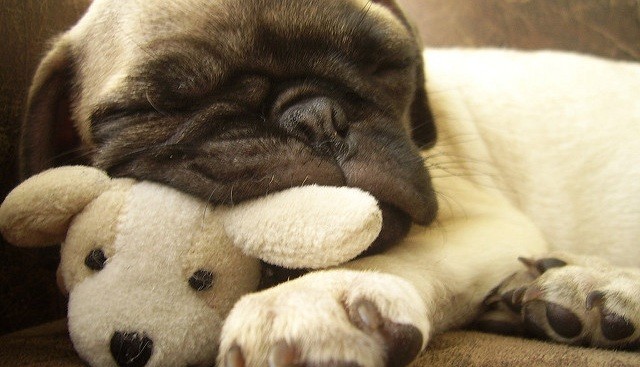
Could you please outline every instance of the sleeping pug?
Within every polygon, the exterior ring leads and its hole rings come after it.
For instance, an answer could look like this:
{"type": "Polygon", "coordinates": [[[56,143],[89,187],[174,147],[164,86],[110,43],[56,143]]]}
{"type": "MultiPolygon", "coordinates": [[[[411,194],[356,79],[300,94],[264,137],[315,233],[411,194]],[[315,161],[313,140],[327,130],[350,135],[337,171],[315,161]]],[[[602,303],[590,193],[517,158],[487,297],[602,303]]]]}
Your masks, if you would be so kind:
{"type": "MultiPolygon", "coordinates": [[[[63,100],[70,106],[70,118],[80,135],[83,151],[95,165],[114,175],[158,181],[217,203],[229,204],[293,186],[312,184],[361,187],[375,195],[386,207],[389,241],[404,235],[411,220],[426,225],[434,218],[437,204],[428,177],[411,136],[419,136],[425,144],[433,142],[435,132],[426,107],[419,42],[393,3],[359,1],[186,1],[174,2],[154,1],[118,3],[98,0],[76,27],[60,38],[36,75],[24,132],[22,156],[26,175],[51,165],[50,157],[63,153],[46,137],[61,126],[49,109],[63,100]]],[[[70,130],[69,121],[62,121],[63,129],[70,130]]]]}
{"type": "MultiPolygon", "coordinates": [[[[95,0],[79,23],[59,38],[38,69],[30,93],[21,144],[21,170],[25,177],[55,165],[83,159],[115,176],[157,181],[218,204],[231,204],[293,186],[312,184],[359,187],[375,195],[383,210],[383,230],[368,254],[337,269],[311,273],[241,299],[223,326],[219,348],[211,347],[210,357],[227,366],[352,365],[356,366],[407,365],[424,349],[433,334],[472,322],[485,305],[493,305],[478,321],[488,329],[521,328],[566,343],[576,326],[572,312],[562,307],[521,307],[540,293],[535,282],[567,264],[593,266],[581,257],[544,255],[549,249],[538,229],[505,198],[448,172],[439,161],[447,152],[447,143],[425,161],[426,150],[435,144],[436,130],[426,95],[421,46],[414,31],[393,0],[128,0],[95,0]],[[524,255],[529,270],[503,280],[520,269],[516,258],[524,255]],[[456,198],[453,206],[445,199],[456,198]]],[[[623,331],[612,341],[601,335],[598,325],[586,327],[596,330],[587,345],[626,347],[639,338],[630,318],[617,314],[605,327],[623,331]]],[[[126,365],[162,365],[162,351],[156,350],[126,365]]],[[[594,305],[604,302],[601,295],[589,293],[594,305]]]]}

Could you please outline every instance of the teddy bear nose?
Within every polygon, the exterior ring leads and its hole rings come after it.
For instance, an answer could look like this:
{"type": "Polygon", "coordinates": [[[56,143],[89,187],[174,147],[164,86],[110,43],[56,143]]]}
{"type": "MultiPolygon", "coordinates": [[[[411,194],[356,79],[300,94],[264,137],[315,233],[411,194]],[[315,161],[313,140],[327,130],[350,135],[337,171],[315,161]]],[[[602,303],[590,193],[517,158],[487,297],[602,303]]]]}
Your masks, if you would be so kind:
{"type": "Polygon", "coordinates": [[[123,367],[142,367],[148,362],[152,355],[153,351],[153,341],[143,334],[135,332],[115,332],[111,339],[110,348],[111,353],[118,366],[123,367]]]}

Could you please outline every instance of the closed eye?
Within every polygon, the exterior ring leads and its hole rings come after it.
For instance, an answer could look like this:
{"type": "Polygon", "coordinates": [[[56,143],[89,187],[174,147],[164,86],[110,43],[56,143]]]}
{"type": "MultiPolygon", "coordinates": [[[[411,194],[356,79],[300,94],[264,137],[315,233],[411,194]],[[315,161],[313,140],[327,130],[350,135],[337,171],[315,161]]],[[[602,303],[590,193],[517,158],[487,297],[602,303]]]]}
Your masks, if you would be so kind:
{"type": "Polygon", "coordinates": [[[374,61],[370,63],[364,67],[364,72],[370,75],[375,76],[381,77],[386,76],[392,73],[405,71],[409,68],[414,64],[413,59],[404,59],[402,60],[388,60],[374,61]]]}
{"type": "Polygon", "coordinates": [[[135,117],[139,116],[148,115],[152,113],[157,113],[159,112],[147,104],[143,106],[134,106],[112,105],[100,107],[93,111],[90,118],[91,126],[97,126],[122,119],[123,118],[135,117]]]}

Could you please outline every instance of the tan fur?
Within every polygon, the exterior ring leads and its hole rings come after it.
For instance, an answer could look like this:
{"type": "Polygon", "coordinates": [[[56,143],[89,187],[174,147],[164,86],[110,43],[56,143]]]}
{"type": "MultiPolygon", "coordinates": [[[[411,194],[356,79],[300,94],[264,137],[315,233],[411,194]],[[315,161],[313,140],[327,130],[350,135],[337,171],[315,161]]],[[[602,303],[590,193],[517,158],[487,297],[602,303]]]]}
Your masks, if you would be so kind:
{"type": "Polygon", "coordinates": [[[353,328],[352,322],[341,315],[351,303],[363,298],[373,300],[384,317],[394,322],[415,325],[423,335],[423,348],[427,345],[432,335],[467,324],[478,315],[482,301],[492,288],[507,276],[521,268],[515,260],[519,256],[538,257],[547,251],[546,243],[535,226],[500,195],[494,194],[462,177],[451,176],[447,171],[435,169],[434,182],[440,201],[440,211],[436,223],[430,227],[415,226],[401,244],[379,255],[367,257],[345,264],[344,268],[355,271],[333,270],[308,275],[289,283],[241,299],[228,318],[223,329],[220,361],[224,361],[225,352],[235,343],[239,344],[246,355],[248,365],[255,366],[263,365],[270,355],[270,347],[278,340],[291,340],[295,346],[299,360],[327,362],[333,360],[356,361],[364,366],[383,366],[385,357],[386,344],[374,334],[369,334],[353,328]]]}

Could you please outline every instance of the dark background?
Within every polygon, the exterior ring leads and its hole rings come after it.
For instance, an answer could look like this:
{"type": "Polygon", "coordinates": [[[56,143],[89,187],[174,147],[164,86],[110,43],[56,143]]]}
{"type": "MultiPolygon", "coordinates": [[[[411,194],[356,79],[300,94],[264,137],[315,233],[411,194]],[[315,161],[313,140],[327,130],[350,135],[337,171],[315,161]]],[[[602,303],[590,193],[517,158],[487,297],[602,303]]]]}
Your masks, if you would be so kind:
{"type": "MultiPolygon", "coordinates": [[[[420,29],[425,46],[463,46],[467,47],[490,46],[532,49],[552,49],[573,50],[613,58],[640,61],[640,0],[398,0],[420,29]]],[[[3,0],[0,9],[0,198],[4,198],[10,189],[16,185],[16,148],[19,124],[30,79],[39,60],[43,56],[50,38],[72,25],[86,7],[87,0],[3,0]]],[[[45,249],[17,249],[0,241],[0,334],[62,317],[66,314],[66,305],[55,284],[55,271],[59,260],[57,247],[45,249]]]]}

